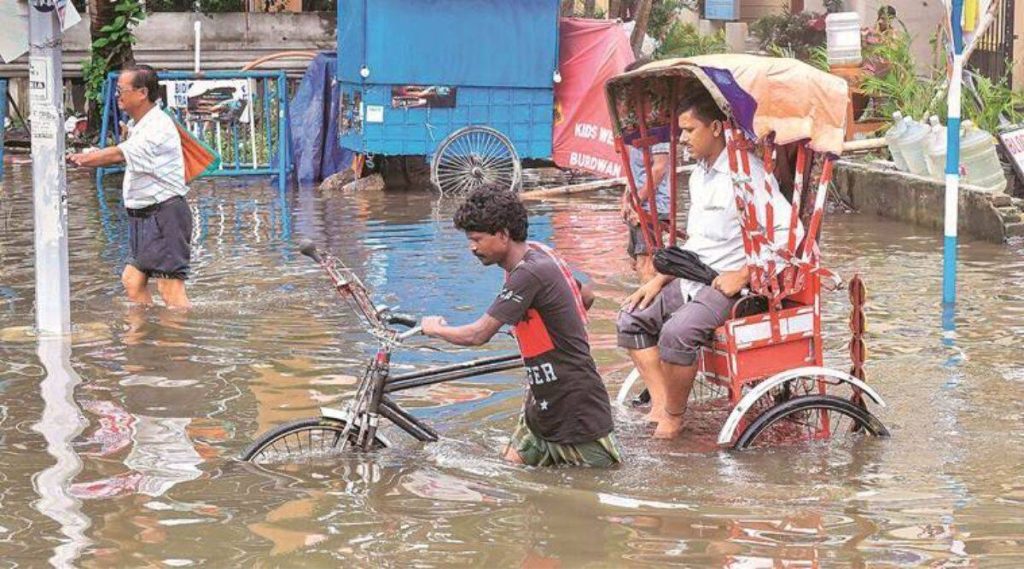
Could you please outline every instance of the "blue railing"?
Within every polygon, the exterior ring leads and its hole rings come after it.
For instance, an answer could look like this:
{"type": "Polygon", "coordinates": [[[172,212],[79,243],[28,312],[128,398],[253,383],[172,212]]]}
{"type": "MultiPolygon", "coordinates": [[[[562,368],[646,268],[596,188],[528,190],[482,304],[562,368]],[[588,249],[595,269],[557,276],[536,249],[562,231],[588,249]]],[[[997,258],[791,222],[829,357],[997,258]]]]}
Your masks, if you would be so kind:
{"type": "MultiPolygon", "coordinates": [[[[284,71],[215,71],[196,74],[191,72],[160,72],[160,81],[239,80],[247,81],[249,91],[244,102],[247,108],[241,111],[215,115],[208,113],[196,113],[186,107],[170,106],[178,119],[193,135],[213,148],[221,157],[220,167],[206,174],[214,176],[277,176],[279,189],[282,193],[286,189],[288,176],[292,169],[288,117],[288,86],[284,71]],[[249,121],[241,120],[246,115],[249,121]]],[[[102,94],[103,106],[99,147],[121,143],[121,134],[119,124],[129,118],[117,107],[116,84],[120,72],[110,72],[104,85],[102,94]]],[[[121,167],[97,169],[97,186],[101,191],[104,174],[123,171],[121,167]]]]}

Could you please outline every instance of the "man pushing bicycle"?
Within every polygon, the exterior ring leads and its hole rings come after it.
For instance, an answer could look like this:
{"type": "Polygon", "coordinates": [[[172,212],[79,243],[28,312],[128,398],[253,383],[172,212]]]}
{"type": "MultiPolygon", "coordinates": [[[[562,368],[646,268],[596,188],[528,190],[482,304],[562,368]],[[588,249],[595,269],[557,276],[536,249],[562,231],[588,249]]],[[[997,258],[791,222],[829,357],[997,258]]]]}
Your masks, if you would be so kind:
{"type": "Polygon", "coordinates": [[[504,324],[513,326],[526,369],[529,387],[521,416],[503,458],[512,462],[537,466],[574,465],[609,466],[622,462],[614,435],[609,397],[591,355],[586,329],[586,311],[594,299],[589,287],[578,282],[562,260],[549,248],[539,243],[526,241],[528,224],[526,209],[515,194],[503,188],[483,187],[471,193],[454,215],[454,225],[465,232],[472,252],[485,265],[497,264],[506,271],[505,284],[488,310],[473,323],[460,326],[449,326],[441,316],[426,317],[421,322],[423,333],[458,345],[475,346],[488,342],[504,324]]]}

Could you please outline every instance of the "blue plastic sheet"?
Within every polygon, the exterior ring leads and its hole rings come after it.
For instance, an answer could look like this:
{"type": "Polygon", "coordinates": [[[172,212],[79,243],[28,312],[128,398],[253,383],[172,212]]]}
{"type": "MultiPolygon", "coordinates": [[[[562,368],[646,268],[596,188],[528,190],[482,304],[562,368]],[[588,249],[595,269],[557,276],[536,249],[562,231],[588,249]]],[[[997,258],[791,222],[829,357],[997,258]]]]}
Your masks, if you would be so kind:
{"type": "Polygon", "coordinates": [[[369,83],[529,88],[551,88],[553,74],[558,64],[557,28],[559,1],[553,0],[338,0],[338,46],[343,55],[340,77],[346,82],[363,82],[360,71],[364,65],[370,74],[364,80],[369,83]]]}
{"type": "Polygon", "coordinates": [[[333,84],[337,59],[336,53],[325,52],[319,54],[309,65],[298,89],[290,102],[289,115],[292,156],[297,178],[300,182],[318,182],[351,165],[355,153],[340,147],[337,126],[339,95],[333,84]]]}

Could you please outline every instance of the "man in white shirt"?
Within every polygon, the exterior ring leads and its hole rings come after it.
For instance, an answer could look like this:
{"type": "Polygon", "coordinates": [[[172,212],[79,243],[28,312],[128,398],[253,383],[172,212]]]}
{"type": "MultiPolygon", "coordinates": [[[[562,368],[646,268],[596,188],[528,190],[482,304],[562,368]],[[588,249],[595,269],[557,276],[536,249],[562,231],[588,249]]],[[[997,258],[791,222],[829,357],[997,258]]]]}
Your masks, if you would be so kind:
{"type": "Polygon", "coordinates": [[[158,291],[169,308],[188,308],[190,304],[186,294],[185,283],[189,270],[192,217],[190,209],[184,197],[188,192],[180,136],[172,119],[158,107],[159,81],[156,72],[147,65],[127,66],[117,80],[118,106],[132,118],[127,137],[118,145],[87,153],[73,154],[68,158],[74,164],[85,167],[104,167],[124,162],[126,166],[123,182],[123,196],[129,219],[130,254],[121,277],[130,301],[143,304],[152,304],[152,297],[148,289],[149,278],[156,278],[158,291]]]}
{"type": "MultiPolygon", "coordinates": [[[[711,341],[715,329],[724,323],[741,290],[748,286],[750,277],[745,255],[740,218],[737,211],[724,132],[726,118],[708,93],[684,101],[679,119],[682,141],[699,164],[689,179],[691,203],[687,219],[687,239],[682,248],[696,253],[701,261],[720,273],[711,286],[659,274],[627,298],[618,319],[618,345],[628,350],[651,394],[651,410],[647,418],[657,424],[654,437],[671,438],[681,433],[686,405],[697,370],[697,351],[711,341]]],[[[772,194],[776,243],[786,243],[791,205],[776,187],[772,194]]],[[[764,190],[765,174],[761,161],[751,154],[749,158],[758,219],[763,225],[768,193],[764,190]]]]}

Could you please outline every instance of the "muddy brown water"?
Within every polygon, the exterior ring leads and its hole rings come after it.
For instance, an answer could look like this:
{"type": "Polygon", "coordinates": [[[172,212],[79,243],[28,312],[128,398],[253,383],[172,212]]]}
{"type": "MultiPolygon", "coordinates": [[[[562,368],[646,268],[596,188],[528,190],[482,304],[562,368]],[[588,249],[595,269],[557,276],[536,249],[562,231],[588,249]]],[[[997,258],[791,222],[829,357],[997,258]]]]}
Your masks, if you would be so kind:
{"type": "MultiPolygon", "coordinates": [[[[501,283],[500,270],[480,267],[429,192],[320,195],[313,189],[292,190],[282,198],[270,185],[217,180],[198,183],[189,197],[197,211],[191,313],[132,309],[123,300],[118,278],[126,251],[126,223],[116,187],[97,193],[88,177],[72,172],[69,229],[73,320],[78,330],[71,346],[32,340],[34,292],[30,170],[27,164],[9,165],[0,196],[0,567],[78,566],[89,567],[581,566],[804,567],[1019,567],[1024,565],[1024,252],[1019,245],[962,244],[956,332],[943,332],[940,299],[941,239],[938,235],[864,215],[838,214],[827,217],[823,250],[827,265],[846,275],[860,271],[868,285],[868,378],[889,405],[875,409],[894,437],[831,447],[807,446],[741,453],[714,448],[718,424],[696,414],[678,442],[652,442],[629,410],[616,415],[626,465],[614,470],[518,468],[497,459],[519,409],[523,383],[515,371],[403,393],[400,400],[442,432],[442,441],[424,446],[388,431],[397,446],[387,451],[299,467],[258,469],[234,460],[258,432],[343,400],[374,344],[332,292],[318,269],[294,250],[299,239],[309,237],[348,261],[385,302],[415,313],[443,314],[452,322],[467,322],[485,308],[501,283]]],[[[635,285],[623,252],[624,236],[614,196],[598,195],[531,205],[531,236],[556,246],[573,266],[591,275],[599,295],[590,326],[595,356],[613,392],[626,374],[626,356],[613,345],[616,303],[635,285]]],[[[825,295],[826,357],[831,366],[846,370],[847,304],[844,293],[825,295]]],[[[479,350],[402,352],[394,359],[399,370],[512,349],[508,339],[479,350]]]]}

